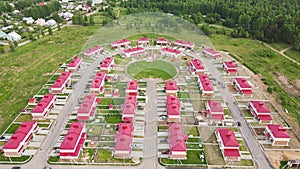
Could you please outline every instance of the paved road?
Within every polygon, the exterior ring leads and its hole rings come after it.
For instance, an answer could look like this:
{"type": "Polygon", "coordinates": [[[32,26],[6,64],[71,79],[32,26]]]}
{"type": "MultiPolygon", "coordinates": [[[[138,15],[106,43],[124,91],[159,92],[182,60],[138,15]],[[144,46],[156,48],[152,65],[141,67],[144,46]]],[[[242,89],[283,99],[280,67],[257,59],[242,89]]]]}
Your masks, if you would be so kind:
{"type": "MultiPolygon", "coordinates": [[[[256,139],[253,134],[252,131],[248,125],[248,124],[242,115],[240,110],[238,106],[235,102],[235,99],[229,91],[229,90],[226,85],[221,84],[224,86],[219,85],[219,87],[221,95],[224,101],[228,103],[227,105],[231,112],[232,116],[232,118],[236,121],[240,121],[242,126],[238,128],[243,138],[246,143],[253,158],[258,168],[261,169],[273,168],[270,164],[264,153],[264,152],[256,139]]],[[[211,73],[212,77],[216,79],[217,82],[223,82],[223,80],[221,74],[213,64],[213,63],[208,60],[207,58],[199,57],[199,55],[197,55],[198,59],[200,59],[205,65],[207,70],[211,73]]]]}

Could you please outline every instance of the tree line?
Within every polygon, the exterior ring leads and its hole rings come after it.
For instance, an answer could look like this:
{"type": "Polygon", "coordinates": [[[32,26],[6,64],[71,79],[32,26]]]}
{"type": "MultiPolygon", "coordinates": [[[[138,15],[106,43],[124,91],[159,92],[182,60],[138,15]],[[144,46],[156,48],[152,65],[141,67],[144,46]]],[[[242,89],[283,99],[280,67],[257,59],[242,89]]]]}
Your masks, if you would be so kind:
{"type": "Polygon", "coordinates": [[[189,21],[197,25],[202,21],[212,24],[217,23],[221,23],[225,26],[233,28],[232,37],[250,37],[267,42],[285,42],[292,45],[299,50],[300,38],[300,5],[299,0],[290,0],[286,1],[278,0],[184,0],[186,1],[178,0],[129,0],[127,1],[122,1],[120,6],[127,8],[127,12],[128,14],[140,12],[158,12],[171,13],[175,15],[180,16],[189,21]]]}
{"type": "Polygon", "coordinates": [[[60,10],[61,8],[61,6],[59,2],[57,1],[52,1],[44,5],[38,6],[40,5],[35,5],[27,8],[23,10],[24,15],[28,17],[31,17],[35,19],[42,18],[44,18],[48,16],[54,12],[60,10]]]}

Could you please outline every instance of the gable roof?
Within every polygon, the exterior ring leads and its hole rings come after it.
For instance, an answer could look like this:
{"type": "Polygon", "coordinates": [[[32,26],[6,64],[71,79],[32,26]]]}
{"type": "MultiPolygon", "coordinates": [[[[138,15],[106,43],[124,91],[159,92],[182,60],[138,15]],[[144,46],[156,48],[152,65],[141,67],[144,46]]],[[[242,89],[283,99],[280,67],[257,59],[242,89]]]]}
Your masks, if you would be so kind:
{"type": "Polygon", "coordinates": [[[72,122],[68,131],[63,141],[60,146],[60,149],[73,149],[77,147],[78,140],[81,138],[81,134],[83,131],[85,124],[86,123],[80,122],[72,122]]]}
{"type": "Polygon", "coordinates": [[[174,81],[166,81],[165,86],[166,86],[166,90],[178,90],[178,87],[176,82],[174,81]]]}
{"type": "Polygon", "coordinates": [[[138,81],[134,80],[130,81],[128,81],[126,89],[129,90],[138,90],[138,81]]]}
{"type": "Polygon", "coordinates": [[[204,91],[214,91],[214,89],[210,81],[208,76],[206,75],[199,75],[199,79],[201,84],[204,91]]]}
{"type": "Polygon", "coordinates": [[[224,111],[221,105],[220,101],[214,100],[208,100],[206,101],[207,105],[206,103],[207,107],[208,105],[207,110],[209,108],[211,112],[224,112],[224,111]]]}
{"type": "Polygon", "coordinates": [[[198,59],[192,59],[192,61],[190,63],[194,66],[196,70],[203,70],[204,68],[204,67],[198,59]]]}
{"type": "Polygon", "coordinates": [[[216,130],[219,134],[223,144],[226,147],[239,147],[238,141],[237,140],[232,130],[230,130],[226,128],[217,128],[216,130]]]}
{"type": "Polygon", "coordinates": [[[249,89],[247,88],[250,88],[251,90],[251,86],[248,81],[244,78],[235,78],[236,83],[240,86],[240,88],[244,89],[243,88],[249,89]]]}
{"type": "Polygon", "coordinates": [[[63,86],[66,82],[72,75],[72,73],[70,72],[63,72],[56,80],[51,87],[52,88],[59,88],[63,87],[63,86]]]}
{"type": "Polygon", "coordinates": [[[56,99],[56,95],[54,94],[46,94],[39,102],[31,112],[32,113],[43,113],[44,111],[53,100],[56,99]]]}
{"type": "Polygon", "coordinates": [[[100,66],[102,68],[103,67],[104,68],[108,68],[111,64],[113,62],[114,58],[110,57],[106,57],[100,66]]]}
{"type": "Polygon", "coordinates": [[[263,101],[250,101],[250,102],[253,106],[254,109],[259,113],[270,113],[270,110],[268,109],[263,101]]]}
{"type": "Polygon", "coordinates": [[[133,134],[133,128],[134,130],[133,125],[132,123],[119,123],[115,125],[119,127],[118,129],[118,133],[123,134],[130,136],[134,135],[133,134]]]}
{"type": "Polygon", "coordinates": [[[76,67],[81,64],[81,63],[83,59],[79,57],[75,56],[77,57],[74,57],[72,61],[69,63],[67,67],[69,67],[67,68],[73,67],[71,68],[76,67]]]}
{"type": "Polygon", "coordinates": [[[272,133],[275,138],[291,138],[288,133],[287,134],[285,127],[284,129],[281,125],[269,124],[267,126],[272,133]]]}
{"type": "Polygon", "coordinates": [[[95,76],[90,86],[90,88],[99,88],[100,87],[102,82],[105,80],[106,74],[107,73],[102,72],[98,72],[95,76]]]}
{"type": "Polygon", "coordinates": [[[169,125],[169,130],[168,128],[169,134],[169,140],[170,148],[170,152],[172,155],[172,151],[177,151],[186,152],[186,144],[187,136],[183,134],[182,124],[178,124],[172,123],[170,124],[169,125]]]}

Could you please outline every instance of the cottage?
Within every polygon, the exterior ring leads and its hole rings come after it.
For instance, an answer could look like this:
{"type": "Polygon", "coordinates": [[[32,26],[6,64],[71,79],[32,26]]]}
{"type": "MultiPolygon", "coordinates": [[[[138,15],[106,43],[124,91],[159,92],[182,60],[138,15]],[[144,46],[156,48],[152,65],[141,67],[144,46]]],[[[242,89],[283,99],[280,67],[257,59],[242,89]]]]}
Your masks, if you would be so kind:
{"type": "Polygon", "coordinates": [[[147,38],[142,38],[138,39],[138,45],[143,46],[148,46],[149,44],[149,39],[147,38]]]}
{"type": "Polygon", "coordinates": [[[57,26],[57,22],[55,20],[51,19],[47,21],[46,24],[48,26],[52,27],[57,26]]]}
{"type": "Polygon", "coordinates": [[[168,122],[173,122],[177,123],[180,122],[180,113],[181,107],[180,102],[177,96],[175,96],[169,95],[171,96],[167,96],[166,102],[167,114],[167,118],[168,122]]]}
{"type": "Polygon", "coordinates": [[[270,123],[268,124],[272,123],[272,118],[270,112],[270,110],[268,109],[263,101],[250,101],[248,104],[248,109],[249,107],[250,111],[254,117],[255,118],[259,120],[259,123],[270,123]]]}
{"type": "Polygon", "coordinates": [[[24,22],[25,20],[26,24],[33,24],[34,23],[34,19],[31,17],[24,17],[23,20],[24,22]]]}
{"type": "Polygon", "coordinates": [[[127,84],[125,91],[127,93],[130,95],[132,95],[136,96],[138,93],[138,81],[134,80],[133,81],[129,81],[127,84]]]}
{"type": "Polygon", "coordinates": [[[49,93],[55,93],[60,94],[65,93],[65,89],[71,84],[72,74],[71,72],[63,72],[56,80],[52,86],[51,86],[49,91],[51,92],[49,93]]]}
{"type": "Polygon", "coordinates": [[[115,134],[115,147],[113,153],[114,158],[120,158],[124,159],[126,158],[130,158],[131,151],[131,147],[133,134],[134,129],[132,123],[119,123],[115,126],[119,129],[118,130],[117,134],[115,134]]]}
{"type": "Polygon", "coordinates": [[[195,46],[195,44],[191,42],[180,40],[176,40],[174,43],[175,46],[177,46],[188,49],[193,50],[195,46]]]}
{"type": "Polygon", "coordinates": [[[223,124],[224,116],[224,111],[221,105],[220,101],[214,100],[207,100],[205,103],[206,107],[206,111],[207,115],[211,121],[216,123],[217,124],[223,124]]]}
{"type": "Polygon", "coordinates": [[[212,48],[207,48],[203,50],[203,54],[208,57],[216,60],[221,60],[222,58],[221,54],[217,51],[212,48]]]}
{"type": "Polygon", "coordinates": [[[217,128],[215,133],[219,146],[220,149],[222,153],[224,160],[229,161],[238,161],[240,160],[240,156],[239,145],[237,140],[232,130],[230,130],[226,128],[217,128]]]}
{"type": "Polygon", "coordinates": [[[163,46],[167,46],[169,43],[168,39],[164,38],[157,38],[156,43],[158,45],[163,46]]]}
{"type": "Polygon", "coordinates": [[[284,128],[280,125],[271,124],[267,124],[266,128],[264,132],[267,138],[272,144],[272,146],[288,146],[291,138],[289,134],[287,133],[285,128],[284,128]]]}
{"type": "Polygon", "coordinates": [[[136,108],[137,100],[136,96],[126,96],[124,102],[121,107],[122,109],[122,121],[125,122],[132,122],[135,116],[135,112],[136,108]]]}
{"type": "Polygon", "coordinates": [[[70,72],[74,73],[72,72],[77,72],[79,69],[83,59],[79,57],[75,56],[77,57],[74,57],[73,59],[68,65],[66,69],[67,72],[70,72]]]}
{"type": "Polygon", "coordinates": [[[214,95],[214,89],[210,81],[208,76],[206,75],[199,75],[198,77],[198,81],[201,93],[202,93],[202,97],[203,96],[209,97],[214,95]]]}
{"type": "Polygon", "coordinates": [[[100,71],[107,73],[114,69],[115,66],[114,59],[113,57],[106,57],[102,63],[100,65],[100,71]]]}
{"type": "Polygon", "coordinates": [[[188,138],[187,135],[185,135],[182,128],[182,124],[178,124],[172,123],[170,124],[168,129],[169,133],[170,155],[170,159],[186,159],[187,157],[187,155],[186,142],[188,138]]]}
{"type": "Polygon", "coordinates": [[[107,77],[106,73],[102,72],[100,72],[96,74],[90,86],[90,92],[93,94],[102,94],[104,91],[104,87],[105,81],[106,75],[107,77]]]}
{"type": "Polygon", "coordinates": [[[93,119],[97,108],[96,106],[100,100],[100,99],[97,98],[96,95],[88,94],[89,95],[85,95],[81,104],[77,112],[77,120],[84,121],[93,119]]]}
{"type": "Polygon", "coordinates": [[[84,144],[86,138],[85,123],[81,122],[72,122],[68,131],[63,141],[60,146],[60,155],[59,153],[60,159],[77,159],[79,156],[80,151],[84,144]]]}
{"type": "Polygon", "coordinates": [[[252,96],[253,94],[251,85],[249,83],[245,78],[235,78],[233,82],[233,84],[237,91],[243,96],[253,97],[252,96]]]}
{"type": "Polygon", "coordinates": [[[193,60],[188,63],[189,67],[189,69],[192,74],[203,75],[205,71],[205,69],[201,62],[199,61],[201,60],[195,59],[191,59],[193,60]]]}
{"type": "Polygon", "coordinates": [[[2,151],[3,153],[4,151],[4,156],[9,157],[20,157],[25,149],[29,141],[34,135],[34,134],[38,129],[38,127],[37,122],[22,122],[22,123],[16,131],[11,137],[7,143],[3,146],[2,151]]]}
{"type": "Polygon", "coordinates": [[[37,25],[41,26],[45,26],[46,24],[46,23],[45,19],[40,18],[36,20],[35,23],[37,25]]]}
{"type": "Polygon", "coordinates": [[[13,31],[13,32],[8,33],[6,38],[10,41],[18,41],[22,39],[22,37],[17,33],[13,31]]]}
{"type": "Polygon", "coordinates": [[[227,62],[223,62],[223,65],[222,65],[225,72],[229,75],[237,75],[237,68],[235,64],[235,62],[231,61],[227,62]]]}
{"type": "Polygon", "coordinates": [[[144,50],[145,51],[143,47],[138,46],[138,47],[131,48],[125,49],[123,51],[123,55],[127,57],[130,57],[135,55],[144,54],[144,50]]]}
{"type": "Polygon", "coordinates": [[[45,119],[47,115],[53,107],[55,103],[56,99],[57,98],[55,94],[46,94],[38,103],[35,107],[31,112],[31,114],[33,118],[33,120],[45,119]]]}
{"type": "Polygon", "coordinates": [[[130,46],[131,42],[132,41],[125,39],[121,39],[123,40],[118,40],[111,43],[112,48],[116,48],[130,46]]]}
{"type": "Polygon", "coordinates": [[[167,96],[170,95],[172,95],[177,96],[178,88],[177,83],[174,81],[166,81],[165,86],[165,91],[167,96]]]}
{"type": "Polygon", "coordinates": [[[94,57],[98,55],[104,51],[104,47],[100,46],[95,46],[93,47],[88,49],[84,51],[84,55],[87,57],[94,57]]]}
{"type": "Polygon", "coordinates": [[[183,51],[176,49],[169,48],[165,47],[167,48],[162,48],[160,52],[161,54],[167,56],[177,58],[181,56],[183,52],[183,51]]]}

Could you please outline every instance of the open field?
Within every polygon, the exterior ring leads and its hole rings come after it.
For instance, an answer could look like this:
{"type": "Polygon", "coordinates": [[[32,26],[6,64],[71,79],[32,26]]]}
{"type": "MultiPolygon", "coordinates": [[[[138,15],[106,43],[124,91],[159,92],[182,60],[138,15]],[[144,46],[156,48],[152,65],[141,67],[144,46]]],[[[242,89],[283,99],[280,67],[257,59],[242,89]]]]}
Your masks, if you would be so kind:
{"type": "Polygon", "coordinates": [[[17,48],[15,53],[7,53],[0,56],[1,63],[0,64],[0,90],[5,92],[0,92],[0,101],[1,105],[6,105],[0,107],[0,132],[2,133],[11,121],[16,117],[20,110],[26,106],[28,99],[34,95],[50,77],[53,72],[58,68],[59,64],[63,63],[69,58],[80,52],[84,43],[99,27],[94,26],[94,27],[73,26],[71,27],[66,27],[61,30],[56,32],[51,36],[47,36],[38,40],[17,48]],[[74,36],[74,32],[76,32],[76,36],[74,36]]]}
{"type": "MultiPolygon", "coordinates": [[[[210,39],[214,45],[218,50],[228,51],[235,58],[242,63],[256,74],[261,74],[263,82],[271,88],[273,94],[270,97],[274,97],[278,104],[283,106],[283,109],[279,110],[283,113],[285,108],[289,111],[289,115],[297,120],[297,124],[290,118],[289,122],[300,125],[300,115],[299,111],[300,99],[287,92],[287,89],[290,84],[297,84],[300,78],[300,66],[299,66],[267,48],[262,44],[256,41],[250,39],[232,38],[228,36],[224,35],[217,35],[215,34],[210,36],[210,39]],[[286,80],[288,84],[284,85],[282,84],[280,85],[276,82],[282,80],[277,78],[283,76],[286,80]]],[[[288,115],[285,114],[287,118],[288,115]]]]}
{"type": "Polygon", "coordinates": [[[279,51],[283,50],[289,47],[291,45],[284,43],[273,43],[269,44],[270,46],[279,51]]]}
{"type": "Polygon", "coordinates": [[[148,78],[161,78],[165,80],[169,79],[173,77],[177,74],[177,71],[175,67],[171,64],[167,62],[159,60],[156,60],[151,62],[141,61],[135,62],[131,64],[127,67],[127,72],[132,76],[137,79],[148,78]]]}
{"type": "Polygon", "coordinates": [[[290,49],[284,52],[284,53],[291,58],[298,62],[300,62],[300,52],[293,49],[290,49]]]}

